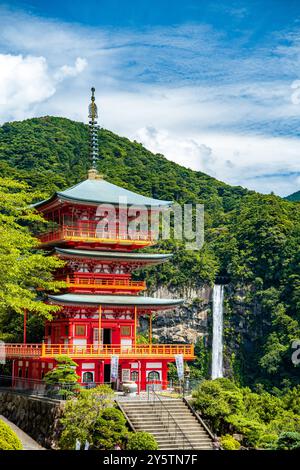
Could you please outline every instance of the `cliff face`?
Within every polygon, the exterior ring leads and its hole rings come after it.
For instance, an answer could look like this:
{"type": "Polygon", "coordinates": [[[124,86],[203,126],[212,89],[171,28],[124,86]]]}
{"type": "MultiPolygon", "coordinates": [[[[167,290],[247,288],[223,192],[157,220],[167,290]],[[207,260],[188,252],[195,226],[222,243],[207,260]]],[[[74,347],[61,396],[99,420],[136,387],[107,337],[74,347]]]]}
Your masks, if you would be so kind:
{"type": "MultiPolygon", "coordinates": [[[[182,307],[178,308],[174,311],[159,312],[153,316],[153,321],[152,325],[153,331],[153,336],[158,342],[169,343],[180,343],[184,342],[191,343],[195,343],[197,339],[208,335],[208,327],[210,312],[210,306],[212,291],[211,287],[207,286],[203,286],[198,288],[184,288],[180,290],[173,290],[162,287],[154,292],[148,293],[155,297],[162,298],[184,298],[185,301],[182,307]]],[[[145,315],[140,318],[140,332],[147,335],[149,327],[149,317],[145,315]]]]}
{"type": "MultiPolygon", "coordinates": [[[[205,285],[198,288],[169,289],[165,287],[160,287],[156,291],[148,292],[151,296],[162,298],[185,298],[183,306],[173,311],[159,312],[153,316],[153,338],[162,343],[196,343],[198,339],[204,337],[209,359],[211,355],[212,337],[212,287],[205,285]]],[[[225,287],[224,302],[224,320],[223,337],[224,341],[223,358],[224,375],[230,377],[244,369],[246,358],[253,353],[253,343],[260,332],[259,326],[261,322],[259,305],[249,302],[248,296],[251,286],[235,286],[228,283],[225,287]]],[[[147,335],[149,330],[149,317],[145,315],[140,317],[140,333],[147,335]]]]}

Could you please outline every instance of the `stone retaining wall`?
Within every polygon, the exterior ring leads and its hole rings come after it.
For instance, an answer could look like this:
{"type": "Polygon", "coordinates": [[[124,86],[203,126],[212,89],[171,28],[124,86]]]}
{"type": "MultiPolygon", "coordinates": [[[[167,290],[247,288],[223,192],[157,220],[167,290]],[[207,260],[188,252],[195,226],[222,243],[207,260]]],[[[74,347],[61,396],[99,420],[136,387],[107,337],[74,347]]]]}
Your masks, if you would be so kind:
{"type": "Polygon", "coordinates": [[[57,400],[50,400],[42,398],[23,395],[12,391],[0,390],[0,413],[19,427],[42,446],[49,449],[55,448],[60,429],[59,424],[59,418],[61,417],[64,403],[57,400]]]}

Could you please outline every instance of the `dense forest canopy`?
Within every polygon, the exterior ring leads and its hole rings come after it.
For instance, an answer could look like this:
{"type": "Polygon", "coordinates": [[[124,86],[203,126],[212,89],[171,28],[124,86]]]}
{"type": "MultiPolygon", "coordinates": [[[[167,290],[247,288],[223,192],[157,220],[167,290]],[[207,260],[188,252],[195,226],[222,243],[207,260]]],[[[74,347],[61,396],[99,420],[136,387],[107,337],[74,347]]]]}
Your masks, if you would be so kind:
{"type": "MultiPolygon", "coordinates": [[[[225,319],[225,348],[236,376],[243,384],[264,383],[268,386],[300,382],[299,369],[291,363],[291,342],[300,337],[300,250],[299,245],[300,223],[300,205],[280,198],[274,195],[261,195],[243,188],[229,186],[205,174],[185,168],[147,150],[141,144],[116,135],[108,130],[100,129],[98,170],[109,181],[148,196],[184,203],[203,203],[205,207],[205,245],[200,251],[187,251],[181,243],[172,241],[162,242],[159,249],[175,252],[174,261],[158,268],[152,268],[143,274],[152,286],[162,284],[178,289],[187,285],[213,285],[217,276],[225,276],[231,281],[227,287],[227,301],[225,319]]],[[[31,191],[43,191],[43,197],[49,196],[54,190],[66,188],[84,179],[90,166],[88,129],[86,125],[63,118],[43,117],[18,122],[6,123],[0,128],[0,168],[1,176],[26,183],[31,191]]]]}
{"type": "Polygon", "coordinates": [[[285,199],[291,201],[300,201],[300,191],[296,191],[298,192],[295,192],[286,197],[285,199]]]}

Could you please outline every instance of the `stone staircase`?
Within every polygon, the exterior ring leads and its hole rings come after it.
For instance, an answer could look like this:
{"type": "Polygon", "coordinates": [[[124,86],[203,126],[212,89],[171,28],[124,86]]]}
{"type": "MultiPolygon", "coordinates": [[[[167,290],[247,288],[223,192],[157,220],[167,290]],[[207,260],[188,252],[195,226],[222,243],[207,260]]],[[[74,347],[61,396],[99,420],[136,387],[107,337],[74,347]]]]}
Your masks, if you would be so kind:
{"type": "Polygon", "coordinates": [[[148,401],[122,400],[119,404],[120,407],[135,431],[144,431],[148,432],[154,436],[158,444],[160,450],[190,449],[209,450],[213,449],[212,442],[212,438],[204,427],[194,415],[192,411],[186,403],[181,399],[166,399],[161,403],[148,401]]]}

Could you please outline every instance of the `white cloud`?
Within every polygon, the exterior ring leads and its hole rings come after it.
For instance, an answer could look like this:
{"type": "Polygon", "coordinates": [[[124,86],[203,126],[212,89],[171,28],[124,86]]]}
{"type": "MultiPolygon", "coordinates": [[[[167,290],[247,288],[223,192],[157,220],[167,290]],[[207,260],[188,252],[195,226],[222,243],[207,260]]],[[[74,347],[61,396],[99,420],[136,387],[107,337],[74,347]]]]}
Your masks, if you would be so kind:
{"type": "Polygon", "coordinates": [[[216,163],[212,153],[212,149],[208,146],[199,142],[193,138],[187,138],[179,137],[174,135],[172,136],[166,131],[158,130],[152,127],[138,129],[133,138],[136,140],[144,144],[149,149],[155,153],[160,153],[164,155],[169,159],[177,163],[197,171],[207,172],[211,174],[215,173],[214,165],[216,163]]]}
{"type": "Polygon", "coordinates": [[[17,118],[21,118],[23,114],[29,107],[50,97],[55,93],[55,88],[48,71],[47,60],[43,57],[31,57],[33,56],[23,57],[22,55],[0,54],[0,102],[1,108],[0,115],[4,118],[11,116],[17,118]]]}
{"type": "Polygon", "coordinates": [[[87,60],[80,57],[78,57],[75,62],[74,66],[64,65],[61,67],[59,69],[54,75],[55,80],[60,81],[61,81],[68,77],[75,77],[82,72],[87,66],[87,60]]]}
{"type": "Polygon", "coordinates": [[[2,9],[0,19],[0,45],[4,58],[0,68],[1,121],[50,114],[86,121],[90,86],[95,86],[100,114],[99,124],[122,135],[142,141],[148,148],[190,168],[203,171],[232,184],[239,184],[264,192],[274,191],[279,194],[287,194],[299,188],[298,174],[300,170],[300,139],[295,137],[300,121],[300,108],[297,97],[300,77],[299,50],[296,39],[289,46],[281,47],[266,43],[261,47],[246,54],[219,32],[206,25],[183,25],[176,27],[147,29],[143,31],[90,28],[43,19],[2,9]],[[279,128],[286,136],[275,135],[279,128]]]}
{"type": "Polygon", "coordinates": [[[58,70],[53,75],[49,69],[47,61],[45,57],[26,56],[7,54],[0,54],[0,120],[15,119],[21,119],[29,115],[36,109],[36,105],[45,101],[55,94],[57,83],[71,76],[75,76],[82,72],[87,64],[84,59],[77,58],[74,67],[65,65],[58,70]]]}
{"type": "Polygon", "coordinates": [[[210,174],[218,179],[234,185],[241,185],[265,193],[273,191],[276,186],[276,194],[287,195],[299,188],[299,165],[300,147],[298,139],[292,138],[282,138],[259,136],[243,136],[217,133],[201,134],[179,137],[166,131],[159,131],[153,128],[140,128],[133,137],[155,153],[162,153],[169,159],[187,167],[210,174]]]}

